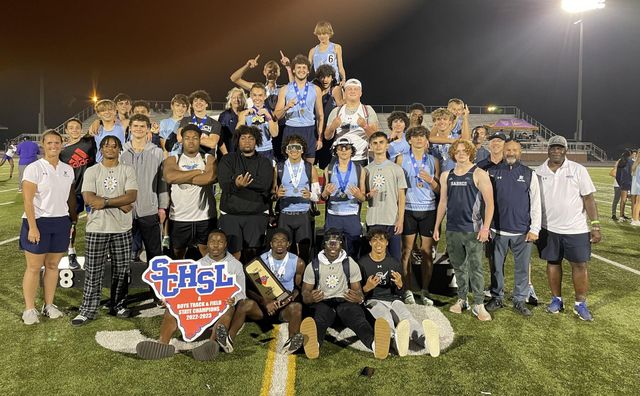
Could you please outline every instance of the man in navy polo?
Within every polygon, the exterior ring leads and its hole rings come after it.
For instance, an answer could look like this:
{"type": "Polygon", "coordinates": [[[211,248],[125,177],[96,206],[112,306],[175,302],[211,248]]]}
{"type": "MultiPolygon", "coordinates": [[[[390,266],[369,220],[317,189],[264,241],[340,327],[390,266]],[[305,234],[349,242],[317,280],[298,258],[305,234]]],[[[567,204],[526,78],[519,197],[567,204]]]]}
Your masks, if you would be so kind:
{"type": "Polygon", "coordinates": [[[532,243],[537,240],[541,225],[541,206],[539,186],[535,172],[520,162],[521,146],[517,141],[511,140],[504,144],[504,161],[488,169],[494,189],[494,201],[495,209],[491,230],[492,236],[489,248],[491,264],[491,298],[486,305],[487,311],[492,312],[503,307],[504,290],[504,265],[509,248],[511,249],[515,263],[513,303],[513,307],[515,311],[524,316],[531,316],[531,311],[525,306],[525,300],[529,295],[528,274],[532,243]]]}

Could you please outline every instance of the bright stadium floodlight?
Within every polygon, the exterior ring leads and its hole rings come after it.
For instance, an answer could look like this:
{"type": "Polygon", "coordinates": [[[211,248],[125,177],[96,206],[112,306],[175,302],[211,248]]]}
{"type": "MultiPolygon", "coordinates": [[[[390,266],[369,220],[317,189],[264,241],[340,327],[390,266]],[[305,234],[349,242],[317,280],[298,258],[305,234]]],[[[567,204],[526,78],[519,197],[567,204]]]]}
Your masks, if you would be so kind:
{"type": "Polygon", "coordinates": [[[91,100],[93,103],[97,103],[98,99],[97,95],[93,95],[91,99],[91,100]]]}
{"type": "Polygon", "coordinates": [[[601,9],[605,7],[605,0],[563,0],[561,4],[562,9],[570,13],[581,13],[597,9],[601,9]]]}
{"type": "Polygon", "coordinates": [[[487,106],[487,111],[490,112],[495,112],[497,109],[498,108],[494,105],[491,105],[487,106]]]}

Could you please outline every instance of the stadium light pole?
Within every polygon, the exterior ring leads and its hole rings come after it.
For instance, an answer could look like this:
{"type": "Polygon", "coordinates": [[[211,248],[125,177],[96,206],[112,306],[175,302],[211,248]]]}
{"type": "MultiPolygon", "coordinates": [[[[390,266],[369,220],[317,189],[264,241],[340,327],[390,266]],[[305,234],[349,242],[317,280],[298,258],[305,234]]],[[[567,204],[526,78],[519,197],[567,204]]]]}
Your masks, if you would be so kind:
{"type": "MultiPolygon", "coordinates": [[[[582,127],[583,123],[582,116],[582,95],[583,65],[583,39],[584,26],[583,19],[578,19],[573,25],[579,25],[579,39],[578,74],[577,110],[577,114],[576,131],[573,138],[577,141],[582,141],[582,127]]],[[[605,8],[605,0],[563,0],[561,4],[562,8],[568,13],[579,14],[593,10],[605,8]]]]}

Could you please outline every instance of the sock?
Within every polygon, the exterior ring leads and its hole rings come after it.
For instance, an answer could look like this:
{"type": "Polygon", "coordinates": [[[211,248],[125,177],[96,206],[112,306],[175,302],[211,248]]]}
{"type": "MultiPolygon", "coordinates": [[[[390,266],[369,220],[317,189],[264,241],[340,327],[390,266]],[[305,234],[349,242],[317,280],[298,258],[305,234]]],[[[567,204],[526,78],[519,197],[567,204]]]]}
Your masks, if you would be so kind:
{"type": "Polygon", "coordinates": [[[575,301],[574,306],[576,307],[583,303],[586,303],[586,301],[575,301]]]}
{"type": "Polygon", "coordinates": [[[558,299],[558,301],[559,299],[561,303],[563,300],[562,301],[562,297],[558,296],[553,296],[553,297],[558,299]]]}
{"type": "Polygon", "coordinates": [[[76,254],[76,252],[74,248],[72,247],[68,249],[68,255],[76,254]]]}

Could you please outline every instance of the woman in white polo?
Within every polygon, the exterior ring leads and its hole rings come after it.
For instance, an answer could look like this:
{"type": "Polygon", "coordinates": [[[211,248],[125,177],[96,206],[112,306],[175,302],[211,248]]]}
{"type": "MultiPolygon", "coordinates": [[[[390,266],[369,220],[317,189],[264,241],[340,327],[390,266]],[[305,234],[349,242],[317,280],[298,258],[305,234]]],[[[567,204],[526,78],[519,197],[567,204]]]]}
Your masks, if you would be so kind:
{"type": "Polygon", "coordinates": [[[23,280],[23,293],[26,309],[21,317],[26,325],[38,323],[39,312],[35,307],[35,299],[39,285],[40,271],[44,265],[44,304],[41,313],[52,319],[63,316],[62,312],[53,304],[54,295],[58,279],[58,265],[62,256],[67,252],[71,225],[70,212],[74,217],[73,222],[77,215],[75,209],[75,195],[73,187],[74,173],[71,166],[58,160],[62,146],[62,135],[50,129],[43,134],[42,139],[44,154],[42,158],[28,165],[24,171],[23,188],[24,211],[20,239],[20,246],[25,252],[26,268],[23,280]]]}

